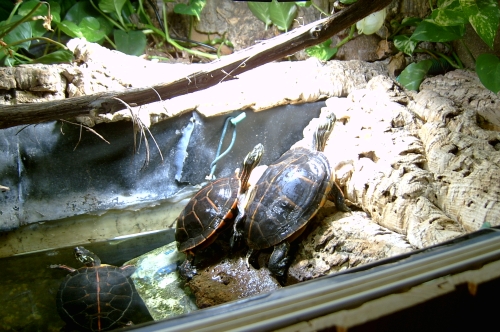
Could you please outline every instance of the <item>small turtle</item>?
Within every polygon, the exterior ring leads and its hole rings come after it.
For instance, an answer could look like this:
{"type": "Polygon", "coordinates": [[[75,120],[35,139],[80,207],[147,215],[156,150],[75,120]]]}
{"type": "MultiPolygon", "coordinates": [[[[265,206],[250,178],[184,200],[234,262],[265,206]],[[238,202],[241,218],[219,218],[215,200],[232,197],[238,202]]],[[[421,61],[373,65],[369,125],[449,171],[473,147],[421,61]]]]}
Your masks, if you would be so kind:
{"type": "Polygon", "coordinates": [[[215,241],[220,232],[231,226],[237,213],[237,206],[238,198],[245,194],[249,186],[248,181],[252,171],[259,163],[263,154],[264,149],[262,144],[258,144],[253,149],[245,158],[243,164],[240,176],[237,171],[235,176],[218,179],[210,183],[197,192],[182,211],[176,221],[176,229],[175,238],[178,244],[178,250],[187,254],[187,258],[179,268],[180,275],[186,279],[190,279],[197,273],[193,263],[195,252],[205,248],[215,241]]]}
{"type": "Polygon", "coordinates": [[[277,277],[283,277],[291,261],[288,254],[290,243],[300,235],[305,229],[307,224],[329,198],[334,202],[338,210],[351,211],[346,205],[341,191],[335,182],[335,177],[327,158],[322,152],[336,120],[335,115],[332,113],[327,116],[320,117],[320,121],[313,137],[312,148],[296,147],[286,152],[273,164],[269,166],[247,195],[247,204],[240,208],[241,213],[237,216],[234,226],[234,237],[243,236],[250,249],[247,259],[251,255],[253,250],[259,250],[274,247],[268,265],[269,270],[277,277]]]}
{"type": "Polygon", "coordinates": [[[76,258],[86,266],[76,269],[59,264],[50,265],[50,268],[64,269],[70,272],[61,284],[57,294],[56,303],[59,315],[67,324],[66,329],[74,329],[86,331],[106,331],[132,324],[129,318],[135,308],[138,295],[132,281],[129,276],[135,271],[135,267],[130,265],[121,267],[103,264],[96,255],[83,247],[77,247],[73,250],[76,258]]]}

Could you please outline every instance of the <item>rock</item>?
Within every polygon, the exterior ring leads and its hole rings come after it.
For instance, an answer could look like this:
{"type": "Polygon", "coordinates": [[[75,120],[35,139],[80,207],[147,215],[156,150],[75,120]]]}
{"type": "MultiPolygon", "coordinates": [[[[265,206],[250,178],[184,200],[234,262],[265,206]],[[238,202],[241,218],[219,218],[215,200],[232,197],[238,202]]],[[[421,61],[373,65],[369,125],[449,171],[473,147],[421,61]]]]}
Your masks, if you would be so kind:
{"type": "Polygon", "coordinates": [[[123,265],[132,265],[136,266],[136,270],[131,277],[139,294],[143,300],[154,320],[158,320],[167,318],[190,312],[197,309],[195,304],[189,293],[185,291],[184,282],[180,277],[177,271],[177,267],[185,258],[185,254],[177,252],[176,241],[164,246],[156,249],[127,262],[123,265]]]}
{"type": "Polygon", "coordinates": [[[480,81],[476,73],[465,70],[456,70],[442,75],[426,78],[422,83],[420,87],[420,91],[432,91],[450,100],[464,108],[469,108],[474,110],[485,120],[479,120],[479,125],[484,129],[489,130],[500,131],[500,99],[498,94],[496,95],[484,87],[480,81]]]}
{"type": "Polygon", "coordinates": [[[299,248],[295,259],[289,269],[287,284],[291,284],[312,279],[393,256],[412,251],[413,247],[406,240],[404,236],[372,222],[366,212],[354,212],[350,213],[338,212],[325,218],[315,225],[314,230],[302,241],[298,244],[299,248]]]}
{"type": "Polygon", "coordinates": [[[281,287],[277,281],[273,278],[268,270],[264,268],[257,270],[251,266],[247,267],[246,260],[242,257],[236,257],[234,258],[225,258],[219,263],[198,271],[198,273],[188,284],[196,298],[196,303],[199,308],[203,308],[272,291],[281,287]]]}
{"type": "Polygon", "coordinates": [[[10,105],[20,103],[29,103],[53,100],[60,100],[66,98],[65,94],[67,82],[66,77],[62,74],[70,65],[63,64],[56,66],[36,64],[35,65],[14,67],[4,67],[0,68],[0,93],[3,97],[0,102],[0,104],[10,105]]]}

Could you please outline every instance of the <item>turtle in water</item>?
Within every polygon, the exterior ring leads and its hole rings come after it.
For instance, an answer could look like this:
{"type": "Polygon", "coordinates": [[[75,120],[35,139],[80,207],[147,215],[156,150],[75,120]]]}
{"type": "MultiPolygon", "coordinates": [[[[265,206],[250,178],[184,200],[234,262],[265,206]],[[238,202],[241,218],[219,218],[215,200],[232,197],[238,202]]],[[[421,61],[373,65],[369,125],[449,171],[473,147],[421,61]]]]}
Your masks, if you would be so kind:
{"type": "Polygon", "coordinates": [[[237,171],[235,176],[222,178],[216,180],[210,183],[198,191],[188,203],[176,220],[176,229],[175,238],[177,242],[179,251],[186,253],[187,257],[179,268],[180,275],[186,279],[191,279],[196,273],[196,269],[193,262],[196,251],[204,249],[214,242],[221,231],[231,227],[237,212],[237,205],[238,199],[244,196],[249,186],[249,179],[252,171],[259,163],[264,152],[264,148],[262,144],[258,144],[253,149],[244,159],[240,175],[237,171]]]}
{"type": "Polygon", "coordinates": [[[95,254],[83,247],[79,246],[74,249],[75,258],[85,265],[77,269],[60,264],[49,265],[52,268],[64,269],[70,272],[61,284],[57,293],[56,302],[58,313],[67,325],[64,330],[103,331],[108,331],[131,324],[130,316],[139,304],[138,301],[139,297],[132,281],[129,276],[135,271],[135,267],[130,265],[119,267],[103,264],[95,254]]]}
{"type": "Polygon", "coordinates": [[[273,164],[269,166],[247,195],[247,202],[238,210],[242,211],[235,220],[233,237],[243,237],[250,249],[247,259],[251,255],[253,250],[259,250],[274,247],[268,263],[269,270],[276,276],[280,278],[284,276],[287,269],[292,260],[289,254],[290,243],[298,237],[305,229],[307,224],[316,214],[328,199],[334,202],[337,209],[346,212],[351,210],[345,205],[343,194],[335,181],[335,176],[323,151],[327,140],[333,129],[336,118],[334,113],[319,118],[319,123],[312,140],[311,148],[299,147],[293,148],[286,152],[273,164]]]}

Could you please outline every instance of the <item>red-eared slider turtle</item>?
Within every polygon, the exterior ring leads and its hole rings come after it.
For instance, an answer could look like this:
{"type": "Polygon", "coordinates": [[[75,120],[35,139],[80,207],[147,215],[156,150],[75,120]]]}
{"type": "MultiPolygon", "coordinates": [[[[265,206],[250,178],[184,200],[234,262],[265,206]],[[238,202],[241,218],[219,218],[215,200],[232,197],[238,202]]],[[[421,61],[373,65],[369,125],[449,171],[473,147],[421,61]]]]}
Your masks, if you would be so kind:
{"type": "Polygon", "coordinates": [[[57,294],[56,303],[59,314],[66,323],[69,330],[73,329],[87,331],[107,331],[130,324],[130,314],[135,309],[138,296],[132,281],[129,277],[136,269],[131,265],[120,267],[102,264],[99,258],[93,253],[83,247],[75,247],[74,252],[76,258],[86,266],[77,269],[58,264],[49,267],[63,269],[70,272],[61,284],[57,294]]]}
{"type": "Polygon", "coordinates": [[[248,188],[248,181],[252,171],[260,162],[264,149],[262,144],[258,144],[254,148],[245,158],[242,167],[241,174],[231,177],[221,178],[210,183],[197,192],[177,218],[175,238],[178,244],[178,250],[187,254],[185,262],[180,266],[179,271],[184,278],[189,279],[193,277],[196,272],[193,262],[194,256],[196,251],[205,248],[215,241],[220,232],[231,226],[237,213],[237,204],[238,198],[246,192],[248,188]]]}
{"type": "Polygon", "coordinates": [[[236,237],[243,236],[251,250],[259,250],[274,247],[268,265],[269,270],[278,277],[283,277],[291,259],[288,254],[290,243],[304,231],[308,222],[325,203],[327,199],[333,200],[338,210],[351,211],[345,204],[343,195],[335,182],[334,173],[331,169],[327,158],[323,152],[326,142],[333,128],[336,116],[332,113],[327,116],[320,117],[318,126],[314,134],[311,148],[298,147],[291,149],[285,153],[273,164],[269,166],[248,194],[248,202],[244,210],[244,215],[238,215],[234,227],[236,237]]]}

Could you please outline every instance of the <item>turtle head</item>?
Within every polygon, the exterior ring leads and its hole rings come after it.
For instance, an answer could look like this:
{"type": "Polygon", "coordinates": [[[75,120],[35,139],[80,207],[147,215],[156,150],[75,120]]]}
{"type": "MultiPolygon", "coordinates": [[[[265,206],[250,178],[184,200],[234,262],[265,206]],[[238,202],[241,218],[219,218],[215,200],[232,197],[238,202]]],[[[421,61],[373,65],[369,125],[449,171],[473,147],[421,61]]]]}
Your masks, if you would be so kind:
{"type": "Polygon", "coordinates": [[[100,259],[92,252],[88,250],[81,246],[77,246],[79,247],[75,247],[74,252],[75,258],[86,266],[89,267],[95,266],[99,266],[101,263],[100,259]]]}
{"type": "Polygon", "coordinates": [[[254,147],[252,151],[248,153],[244,160],[242,169],[240,177],[240,188],[239,192],[240,194],[245,191],[248,184],[248,181],[252,171],[260,162],[261,159],[264,152],[264,148],[262,144],[259,143],[254,147]]]}
{"type": "Polygon", "coordinates": [[[336,119],[335,113],[331,112],[324,116],[320,116],[318,125],[316,130],[313,136],[313,148],[317,151],[324,151],[325,146],[328,139],[330,135],[333,130],[336,119]]]}

